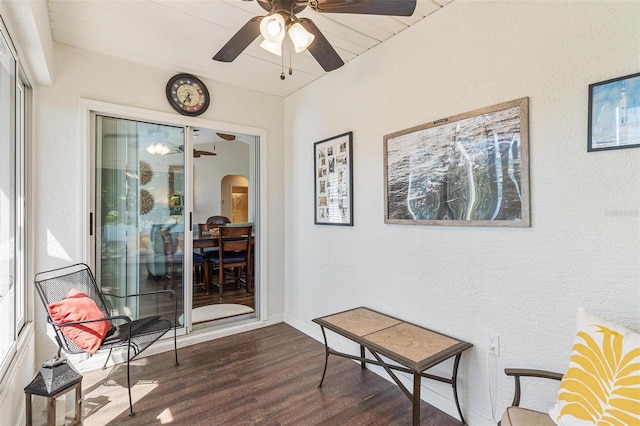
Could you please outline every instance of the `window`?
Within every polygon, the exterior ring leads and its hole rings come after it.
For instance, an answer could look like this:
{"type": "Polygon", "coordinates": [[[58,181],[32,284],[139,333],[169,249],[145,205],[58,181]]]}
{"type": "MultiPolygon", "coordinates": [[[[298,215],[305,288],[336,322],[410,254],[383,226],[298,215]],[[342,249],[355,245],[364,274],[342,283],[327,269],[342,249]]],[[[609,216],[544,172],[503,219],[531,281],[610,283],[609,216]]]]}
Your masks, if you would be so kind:
{"type": "Polygon", "coordinates": [[[14,355],[19,334],[25,322],[25,290],[24,267],[24,154],[26,122],[26,107],[28,95],[28,88],[19,72],[19,64],[4,27],[0,25],[0,380],[3,378],[14,355]]]}

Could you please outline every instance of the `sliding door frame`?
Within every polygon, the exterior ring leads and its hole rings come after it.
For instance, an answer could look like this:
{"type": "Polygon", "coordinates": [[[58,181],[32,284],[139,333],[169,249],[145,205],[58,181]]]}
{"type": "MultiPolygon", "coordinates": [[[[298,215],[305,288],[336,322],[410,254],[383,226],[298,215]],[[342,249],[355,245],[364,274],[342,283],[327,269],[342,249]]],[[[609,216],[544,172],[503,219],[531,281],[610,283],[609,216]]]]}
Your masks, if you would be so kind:
{"type": "MultiPolygon", "coordinates": [[[[82,156],[83,162],[82,175],[82,229],[79,244],[85,257],[84,261],[95,270],[95,205],[94,201],[95,171],[95,115],[103,115],[130,120],[144,121],[180,127],[202,128],[256,136],[255,148],[258,152],[251,158],[252,184],[256,189],[255,212],[257,256],[256,261],[256,285],[254,290],[257,297],[256,314],[255,320],[265,322],[267,318],[267,265],[266,261],[267,233],[267,205],[266,201],[267,175],[267,162],[266,157],[267,135],[266,129],[193,117],[181,116],[176,114],[153,111],[86,99],[80,99],[79,117],[81,125],[82,156]]],[[[185,230],[192,226],[191,219],[193,215],[193,195],[191,190],[185,193],[185,210],[184,214],[185,230]]],[[[185,182],[193,182],[193,157],[185,154],[184,176],[185,182]]],[[[191,310],[184,309],[184,324],[190,326],[183,329],[191,332],[191,310]]],[[[193,149],[191,133],[187,132],[184,151],[188,153],[193,149]]],[[[185,303],[191,299],[192,286],[185,283],[185,303]]],[[[192,240],[185,238],[184,253],[192,253],[192,240]]],[[[192,270],[192,256],[185,256],[184,270],[192,270]]],[[[192,183],[186,187],[192,189],[192,183]]]]}

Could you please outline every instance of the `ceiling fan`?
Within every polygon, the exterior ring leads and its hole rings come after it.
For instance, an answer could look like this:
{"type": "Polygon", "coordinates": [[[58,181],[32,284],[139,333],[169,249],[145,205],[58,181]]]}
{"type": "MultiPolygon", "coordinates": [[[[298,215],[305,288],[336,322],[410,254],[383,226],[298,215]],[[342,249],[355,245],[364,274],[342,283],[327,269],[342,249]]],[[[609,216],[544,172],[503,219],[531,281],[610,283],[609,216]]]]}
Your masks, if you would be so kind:
{"type": "Polygon", "coordinates": [[[199,158],[202,156],[213,156],[218,155],[214,152],[194,149],[193,152],[193,157],[195,158],[199,158]]]}
{"type": "MultiPolygon", "coordinates": [[[[215,152],[201,150],[193,149],[193,154],[194,158],[199,158],[202,156],[215,156],[218,154],[215,152]]],[[[236,139],[236,135],[229,134],[216,132],[216,135],[223,139],[228,141],[232,141],[236,139]]],[[[184,151],[184,145],[180,145],[176,152],[180,152],[180,153],[184,151]]],[[[213,150],[215,151],[215,145],[213,150]]]]}
{"type": "MultiPolygon", "coordinates": [[[[146,150],[151,154],[160,155],[175,154],[184,152],[184,145],[181,145],[176,148],[171,149],[167,144],[160,142],[148,146],[146,150]]],[[[199,158],[202,156],[216,156],[218,153],[203,150],[193,149],[193,158],[199,158]]],[[[215,134],[224,140],[231,141],[236,139],[236,135],[216,132],[215,134]]],[[[200,131],[200,129],[194,129],[194,133],[200,131]]],[[[215,144],[214,146],[214,152],[215,150],[215,144]]]]}
{"type": "MultiPolygon", "coordinates": [[[[215,151],[215,139],[214,142],[214,148],[213,146],[214,152],[201,150],[194,149],[194,158],[198,158],[204,155],[210,155],[214,156],[218,154],[215,151]]],[[[236,139],[236,135],[221,133],[216,132],[216,135],[220,137],[222,139],[228,141],[232,141],[236,139]]],[[[179,149],[183,150],[183,146],[180,146],[179,149]]]]}
{"type": "MultiPolygon", "coordinates": [[[[218,155],[214,152],[206,151],[202,150],[198,150],[194,148],[193,151],[193,157],[195,158],[199,158],[202,156],[213,156],[218,155]]],[[[182,153],[184,151],[184,147],[185,146],[181,145],[178,148],[178,152],[182,153]]]]}
{"type": "Polygon", "coordinates": [[[216,132],[216,136],[217,135],[221,138],[228,141],[231,141],[236,139],[236,135],[223,133],[216,132]]]}
{"type": "Polygon", "coordinates": [[[256,0],[261,7],[270,13],[266,16],[259,16],[251,18],[216,54],[212,59],[223,62],[232,62],[261,34],[264,38],[261,47],[268,51],[280,56],[283,38],[288,34],[293,43],[296,54],[307,49],[325,71],[329,72],[344,65],[343,61],[315,24],[309,18],[298,18],[296,15],[308,7],[318,12],[327,13],[363,14],[395,16],[411,16],[415,9],[417,0],[256,0]]]}

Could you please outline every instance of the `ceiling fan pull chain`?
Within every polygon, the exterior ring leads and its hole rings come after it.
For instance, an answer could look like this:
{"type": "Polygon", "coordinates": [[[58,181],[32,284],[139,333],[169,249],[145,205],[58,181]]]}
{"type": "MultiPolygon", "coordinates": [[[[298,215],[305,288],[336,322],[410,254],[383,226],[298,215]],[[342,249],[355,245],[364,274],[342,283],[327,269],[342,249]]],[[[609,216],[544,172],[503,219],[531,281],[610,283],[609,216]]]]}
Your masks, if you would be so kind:
{"type": "Polygon", "coordinates": [[[290,49],[289,54],[289,69],[288,71],[289,75],[292,75],[293,71],[292,66],[292,54],[290,49]]]}
{"type": "Polygon", "coordinates": [[[281,80],[285,80],[284,65],[284,58],[285,57],[281,56],[281,73],[280,78],[281,80]]]}

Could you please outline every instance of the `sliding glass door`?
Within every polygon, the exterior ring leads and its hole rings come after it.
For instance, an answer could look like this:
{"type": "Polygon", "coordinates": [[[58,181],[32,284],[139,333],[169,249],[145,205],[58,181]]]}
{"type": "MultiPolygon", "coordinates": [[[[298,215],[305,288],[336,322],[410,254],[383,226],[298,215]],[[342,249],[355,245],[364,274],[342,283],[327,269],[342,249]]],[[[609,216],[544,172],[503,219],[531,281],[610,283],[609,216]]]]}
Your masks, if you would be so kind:
{"type": "MultiPolygon", "coordinates": [[[[197,119],[198,127],[157,121],[153,118],[140,119],[101,112],[91,112],[93,188],[90,223],[94,236],[90,247],[93,268],[103,291],[120,296],[166,289],[174,289],[179,305],[179,324],[188,333],[194,324],[204,327],[258,317],[261,267],[259,204],[259,136],[238,132],[230,133],[197,119]],[[217,255],[217,233],[199,234],[200,224],[206,224],[211,217],[226,216],[227,226],[253,226],[254,248],[246,269],[214,269],[211,255],[217,255]]],[[[161,315],[169,320],[175,300],[165,294],[143,299],[112,299],[122,304],[110,306],[116,313],[138,318],[150,315],[161,315]]]]}
{"type": "MultiPolygon", "coordinates": [[[[185,266],[184,249],[185,236],[184,203],[185,186],[184,165],[185,127],[139,121],[100,115],[95,115],[96,138],[95,161],[95,271],[104,292],[120,295],[146,292],[162,289],[171,289],[176,291],[179,304],[179,316],[184,312],[184,297],[183,272],[185,266]]],[[[158,295],[150,298],[123,300],[121,305],[112,307],[117,313],[131,316],[135,318],[150,315],[168,316],[174,301],[165,295],[158,295]]]]}

